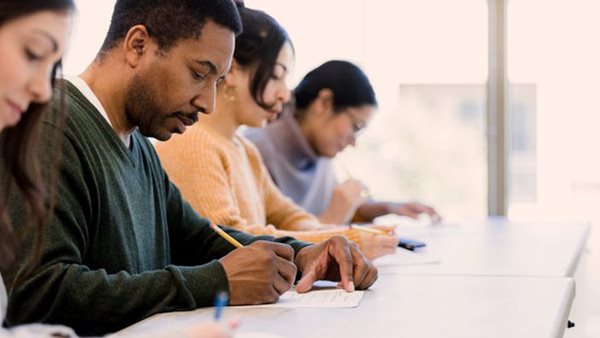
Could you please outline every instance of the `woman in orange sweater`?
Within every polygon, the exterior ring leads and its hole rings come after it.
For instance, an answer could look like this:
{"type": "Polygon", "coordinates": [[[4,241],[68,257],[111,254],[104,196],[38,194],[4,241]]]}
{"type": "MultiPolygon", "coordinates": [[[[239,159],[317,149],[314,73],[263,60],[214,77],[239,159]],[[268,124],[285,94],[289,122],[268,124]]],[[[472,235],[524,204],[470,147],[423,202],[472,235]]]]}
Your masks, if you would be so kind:
{"type": "Polygon", "coordinates": [[[217,89],[216,110],[211,114],[201,116],[198,123],[181,135],[174,135],[170,141],[156,144],[156,149],[167,172],[196,211],[216,223],[231,226],[254,234],[289,235],[305,241],[317,242],[335,235],[344,235],[358,243],[365,255],[371,259],[395,252],[397,240],[394,234],[378,235],[345,227],[321,224],[316,217],[308,213],[280,192],[271,179],[258,151],[250,141],[235,132],[241,126],[260,127],[277,117],[291,96],[286,80],[294,62],[294,50],[286,32],[273,18],[263,12],[238,6],[244,29],[236,39],[234,58],[230,71],[217,89]]]}

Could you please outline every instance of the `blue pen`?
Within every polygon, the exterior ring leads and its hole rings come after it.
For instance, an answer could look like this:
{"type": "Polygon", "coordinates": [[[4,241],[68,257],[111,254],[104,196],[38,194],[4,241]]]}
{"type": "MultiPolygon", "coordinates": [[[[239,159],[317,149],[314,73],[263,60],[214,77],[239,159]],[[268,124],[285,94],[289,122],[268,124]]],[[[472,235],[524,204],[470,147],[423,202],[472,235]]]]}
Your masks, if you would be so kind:
{"type": "Polygon", "coordinates": [[[224,306],[226,306],[228,302],[228,295],[226,291],[219,291],[215,299],[215,319],[217,322],[221,318],[224,306]]]}

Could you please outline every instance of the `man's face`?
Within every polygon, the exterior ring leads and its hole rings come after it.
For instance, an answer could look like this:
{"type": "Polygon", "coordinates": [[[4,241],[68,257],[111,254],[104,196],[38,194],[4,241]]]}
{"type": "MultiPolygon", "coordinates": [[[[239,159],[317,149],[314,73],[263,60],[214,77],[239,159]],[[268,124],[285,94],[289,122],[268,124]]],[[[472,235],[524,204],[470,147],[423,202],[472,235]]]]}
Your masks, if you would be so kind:
{"type": "Polygon", "coordinates": [[[207,21],[203,28],[202,33],[198,39],[191,38],[180,41],[165,54],[161,55],[154,53],[149,56],[150,60],[144,64],[130,82],[128,86],[126,105],[126,116],[129,122],[137,127],[144,136],[153,137],[162,141],[168,140],[173,133],[183,133],[186,128],[197,121],[199,113],[209,114],[214,110],[217,83],[227,74],[231,64],[235,41],[235,34],[230,30],[218,25],[211,21],[207,21]]]}

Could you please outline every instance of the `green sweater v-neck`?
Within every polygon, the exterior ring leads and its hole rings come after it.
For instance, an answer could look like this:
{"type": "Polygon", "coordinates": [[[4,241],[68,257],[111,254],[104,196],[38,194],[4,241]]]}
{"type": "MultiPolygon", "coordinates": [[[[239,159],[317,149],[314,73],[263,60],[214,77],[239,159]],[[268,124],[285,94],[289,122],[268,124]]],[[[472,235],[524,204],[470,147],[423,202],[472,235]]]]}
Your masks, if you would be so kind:
{"type": "MultiPolygon", "coordinates": [[[[68,325],[82,335],[99,335],[121,329],[155,313],[178,310],[187,310],[212,305],[217,291],[229,289],[225,273],[217,259],[229,253],[234,248],[210,229],[208,220],[199,217],[182,197],[178,189],[169,181],[150,142],[137,131],[132,134],[130,150],[126,148],[103,116],[73,85],[66,83],[66,98],[68,111],[65,123],[62,158],[60,163],[55,214],[44,231],[41,262],[28,277],[25,268],[16,268],[5,274],[10,296],[6,321],[9,325],[36,322],[68,325]]],[[[11,196],[9,203],[11,219],[18,235],[32,230],[23,226],[22,200],[17,196],[11,196]]],[[[44,125],[45,137],[42,155],[51,154],[54,145],[50,136],[56,129],[54,114],[47,114],[44,125]]],[[[225,230],[245,245],[258,239],[276,240],[268,236],[255,237],[230,229],[225,230]]],[[[30,235],[19,261],[23,267],[32,261],[33,252],[30,235]]],[[[282,238],[275,241],[290,244],[297,251],[306,245],[291,238],[282,238]]]]}

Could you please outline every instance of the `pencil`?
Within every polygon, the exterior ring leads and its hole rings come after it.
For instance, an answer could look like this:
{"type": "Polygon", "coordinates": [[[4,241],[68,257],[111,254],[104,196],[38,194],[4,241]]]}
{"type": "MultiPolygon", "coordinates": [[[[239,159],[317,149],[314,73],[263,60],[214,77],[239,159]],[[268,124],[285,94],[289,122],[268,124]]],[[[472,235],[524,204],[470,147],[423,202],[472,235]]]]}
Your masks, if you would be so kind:
{"type": "Polygon", "coordinates": [[[367,232],[374,234],[381,235],[387,235],[389,234],[385,231],[377,229],[362,226],[358,226],[350,225],[351,230],[352,229],[355,229],[360,231],[367,232]]]}
{"type": "MultiPolygon", "coordinates": [[[[351,174],[348,168],[344,163],[344,162],[338,159],[337,162],[347,176],[347,178],[351,180],[355,180],[354,176],[351,174]]],[[[361,197],[369,199],[373,199],[369,192],[367,188],[363,189],[362,189],[360,193],[361,197]]]]}
{"type": "Polygon", "coordinates": [[[231,244],[237,248],[241,248],[244,246],[238,241],[232,237],[216,225],[211,223],[210,227],[219,235],[231,244]]]}

